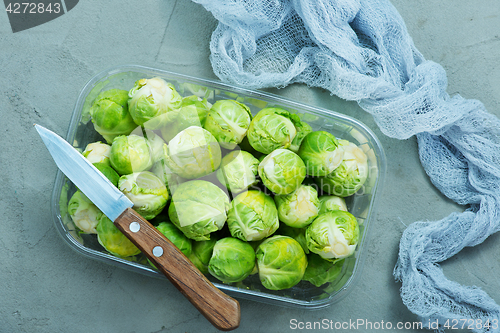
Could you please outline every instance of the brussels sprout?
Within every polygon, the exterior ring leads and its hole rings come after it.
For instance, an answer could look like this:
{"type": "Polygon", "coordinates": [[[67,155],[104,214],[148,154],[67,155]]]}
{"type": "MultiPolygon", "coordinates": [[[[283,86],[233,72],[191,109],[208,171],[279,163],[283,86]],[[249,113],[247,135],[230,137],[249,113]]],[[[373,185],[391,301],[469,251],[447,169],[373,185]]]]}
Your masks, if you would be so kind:
{"type": "Polygon", "coordinates": [[[102,213],[81,191],[77,190],[70,199],[68,203],[68,213],[76,226],[84,233],[89,234],[97,234],[96,227],[98,223],[98,219],[102,213]]]}
{"type": "Polygon", "coordinates": [[[147,142],[149,145],[152,164],[156,163],[159,160],[164,158],[164,146],[166,145],[165,141],[161,137],[150,130],[146,130],[146,136],[147,142]]]}
{"type": "Polygon", "coordinates": [[[179,108],[169,112],[169,120],[167,124],[161,128],[161,136],[168,142],[176,135],[183,130],[192,126],[204,127],[208,112],[211,106],[206,99],[202,99],[194,95],[192,96],[184,97],[179,108]]]}
{"type": "Polygon", "coordinates": [[[290,237],[294,239],[300,244],[304,251],[308,255],[309,251],[305,237],[305,232],[306,228],[299,228],[291,227],[283,223],[281,223],[277,231],[276,230],[276,234],[282,235],[290,237]]]}
{"type": "MultiPolygon", "coordinates": [[[[158,178],[160,178],[167,188],[170,198],[180,184],[187,180],[183,178],[174,173],[168,166],[164,159],[164,157],[156,162],[153,166],[150,171],[154,173],[158,178]]],[[[164,147],[164,152],[166,151],[166,147],[164,147]]]]}
{"type": "Polygon", "coordinates": [[[301,281],[305,272],[307,265],[307,258],[300,244],[293,238],[281,235],[275,235],[263,241],[258,247],[256,253],[257,262],[260,281],[264,287],[270,290],[280,290],[290,288],[294,286],[301,281]]]}
{"type": "Polygon", "coordinates": [[[274,198],[278,211],[278,216],[280,221],[292,227],[298,228],[302,228],[308,225],[318,216],[320,204],[316,190],[314,187],[306,185],[300,185],[295,191],[287,195],[276,195],[274,198]]]}
{"type": "Polygon", "coordinates": [[[193,264],[204,274],[209,274],[208,267],[209,262],[212,255],[214,246],[218,239],[212,234],[210,240],[198,241],[193,241],[192,252],[190,256],[188,257],[193,264]]]}
{"type": "Polygon", "coordinates": [[[193,180],[182,183],[178,186],[172,197],[168,212],[171,221],[189,238],[198,241],[206,240],[210,239],[210,233],[220,230],[225,224],[230,203],[229,198],[225,192],[217,186],[210,182],[203,180],[193,180]]]}
{"type": "Polygon", "coordinates": [[[339,146],[337,138],[331,133],[324,131],[315,131],[308,134],[303,140],[299,149],[298,154],[305,164],[307,169],[307,174],[313,176],[326,176],[339,166],[342,161],[343,155],[343,150],[339,146]]]}
{"type": "Polygon", "coordinates": [[[185,256],[189,257],[192,253],[192,240],[188,238],[171,222],[164,221],[159,223],[156,227],[159,231],[177,247],[185,256]]]}
{"type": "Polygon", "coordinates": [[[234,100],[217,100],[209,110],[204,128],[210,132],[218,141],[221,147],[228,149],[234,149],[237,145],[241,143],[247,132],[252,118],[251,110],[245,105],[234,100]]]}
{"type": "Polygon", "coordinates": [[[93,164],[96,163],[101,163],[105,164],[110,165],[109,157],[111,150],[111,146],[102,142],[98,141],[98,142],[89,143],[86,147],[82,154],[83,156],[93,164]]]}
{"type": "Polygon", "coordinates": [[[144,137],[133,134],[126,136],[117,136],[113,141],[110,154],[110,165],[121,175],[129,174],[146,170],[152,166],[152,158],[149,149],[149,145],[147,141],[144,137]]]}
{"type": "Polygon", "coordinates": [[[251,190],[246,192],[241,193],[232,200],[228,215],[227,221],[229,230],[232,236],[245,241],[255,241],[260,240],[273,234],[278,229],[279,225],[277,210],[273,199],[262,191],[251,190]]]}
{"type": "Polygon", "coordinates": [[[255,252],[251,245],[239,239],[231,237],[226,237],[217,241],[213,249],[213,253],[208,265],[208,269],[211,275],[225,283],[230,283],[239,282],[245,279],[253,270],[255,266],[255,252]]]}
{"type": "Polygon", "coordinates": [[[250,145],[256,150],[267,155],[274,150],[281,148],[289,148],[296,134],[296,129],[295,124],[300,123],[300,118],[296,115],[291,113],[285,109],[269,107],[260,110],[253,119],[250,124],[247,135],[250,145]]]}
{"type": "Polygon", "coordinates": [[[134,121],[129,112],[128,105],[128,93],[126,90],[112,89],[100,93],[94,101],[89,111],[96,131],[105,139],[107,143],[111,144],[116,136],[123,135],[129,135],[137,125],[134,121]]]}
{"type": "Polygon", "coordinates": [[[180,106],[182,99],[180,95],[172,84],[160,78],[152,78],[150,79],[141,79],[135,82],[134,87],[128,92],[129,100],[129,111],[136,124],[140,125],[153,130],[160,129],[165,121],[161,116],[174,109],[180,106]]]}
{"type": "Polygon", "coordinates": [[[166,205],[168,198],[168,192],[164,183],[154,174],[148,171],[143,171],[121,176],[118,183],[119,190],[127,196],[134,204],[133,208],[143,217],[147,220],[153,219],[155,217],[163,210],[166,205]]]}
{"type": "Polygon", "coordinates": [[[319,197],[320,205],[319,215],[325,213],[329,211],[333,211],[337,210],[348,211],[347,206],[343,197],[341,197],[330,195],[323,195],[319,197]]]}
{"type": "Polygon", "coordinates": [[[205,176],[213,172],[219,168],[221,161],[221,150],[217,141],[209,131],[197,126],[191,126],[177,134],[169,143],[166,148],[165,159],[170,169],[180,176],[187,179],[192,179],[205,176]]]}
{"type": "Polygon", "coordinates": [[[279,195],[289,194],[296,190],[305,178],[306,174],[306,168],[303,162],[297,154],[287,149],[277,149],[265,157],[259,165],[258,169],[258,173],[264,185],[271,191],[279,195]]]}
{"type": "MultiPolygon", "coordinates": [[[[192,253],[192,241],[188,238],[174,225],[171,222],[163,221],[158,223],[156,227],[159,231],[177,247],[185,256],[189,257],[192,253]]],[[[156,269],[156,266],[148,259],[149,264],[156,269]]]]}
{"type": "Polygon", "coordinates": [[[106,177],[107,177],[114,186],[118,187],[118,182],[120,177],[116,171],[108,164],[102,163],[93,163],[94,166],[106,177]]]}
{"type": "Polygon", "coordinates": [[[314,253],[309,253],[307,256],[308,264],[304,275],[303,280],[307,281],[318,287],[322,286],[323,284],[328,283],[335,281],[342,271],[342,267],[345,260],[343,259],[335,263],[325,260],[320,256],[314,253]]]}
{"type": "Polygon", "coordinates": [[[221,165],[216,174],[217,178],[221,184],[225,186],[233,193],[238,193],[243,191],[256,184],[258,181],[257,177],[259,161],[251,154],[245,151],[240,150],[236,150],[231,152],[222,158],[221,165]]]}
{"type": "Polygon", "coordinates": [[[307,135],[313,131],[312,127],[307,123],[303,121],[301,121],[295,124],[297,132],[289,148],[291,150],[296,153],[298,153],[301,144],[304,139],[307,135]]]}
{"type": "Polygon", "coordinates": [[[166,143],[161,136],[155,133],[155,131],[138,126],[134,131],[132,131],[130,135],[135,135],[141,137],[145,139],[148,146],[152,164],[153,164],[160,159],[163,158],[163,147],[166,143]]]}
{"type": "Polygon", "coordinates": [[[350,196],[357,192],[364,184],[368,175],[368,164],[366,154],[358,147],[353,143],[346,140],[340,140],[340,145],[343,151],[343,159],[340,165],[332,172],[324,177],[318,177],[316,180],[321,189],[327,193],[342,197],[350,196]]]}
{"type": "Polygon", "coordinates": [[[116,256],[121,257],[127,257],[136,255],[141,252],[114,224],[105,214],[101,214],[98,220],[98,224],[96,228],[98,242],[110,253],[116,256]]]}
{"type": "Polygon", "coordinates": [[[348,212],[338,210],[325,213],[318,216],[306,229],[306,237],[307,245],[310,251],[319,255],[323,258],[329,260],[336,261],[336,259],[342,259],[351,256],[355,251],[359,238],[359,226],[355,217],[348,212]]]}

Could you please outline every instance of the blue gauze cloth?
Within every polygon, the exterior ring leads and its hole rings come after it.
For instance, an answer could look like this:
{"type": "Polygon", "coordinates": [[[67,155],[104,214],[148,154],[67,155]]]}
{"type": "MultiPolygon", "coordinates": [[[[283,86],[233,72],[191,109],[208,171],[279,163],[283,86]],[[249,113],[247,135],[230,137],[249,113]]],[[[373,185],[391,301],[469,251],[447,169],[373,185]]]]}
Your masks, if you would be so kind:
{"type": "Polygon", "coordinates": [[[210,42],[210,59],[215,73],[222,81],[250,88],[283,87],[296,82],[323,88],[344,99],[358,102],[359,106],[372,115],[383,133],[392,138],[405,139],[416,135],[422,165],[433,183],[443,194],[466,208],[464,212],[454,213],[440,221],[412,223],[404,232],[401,239],[398,259],[394,271],[395,278],[402,283],[401,296],[405,305],[422,320],[424,325],[437,319],[442,324],[448,319],[479,319],[483,322],[500,320],[500,307],[482,289],[463,286],[446,278],[438,264],[454,255],[465,247],[480,244],[491,234],[499,230],[500,222],[500,120],[486,111],[482,103],[446,94],[447,80],[445,72],[439,64],[426,60],[415,47],[398,12],[387,0],[192,0],[206,7],[219,22],[210,42]]]}

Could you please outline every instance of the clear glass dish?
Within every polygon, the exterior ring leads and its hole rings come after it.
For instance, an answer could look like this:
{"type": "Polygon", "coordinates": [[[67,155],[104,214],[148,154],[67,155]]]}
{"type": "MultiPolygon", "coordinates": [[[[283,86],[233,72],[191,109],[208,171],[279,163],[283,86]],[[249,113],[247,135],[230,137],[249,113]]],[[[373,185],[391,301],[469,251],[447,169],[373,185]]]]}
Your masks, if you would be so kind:
{"type": "MultiPolygon", "coordinates": [[[[129,90],[137,79],[145,78],[160,77],[174,84],[183,97],[201,92],[211,102],[218,99],[235,99],[248,105],[254,114],[264,106],[274,106],[281,107],[297,114],[312,126],[314,130],[324,130],[330,132],[339,138],[348,140],[360,146],[368,156],[369,170],[368,178],[362,189],[346,200],[349,211],[357,218],[360,225],[360,240],[354,255],[345,260],[340,276],[333,282],[317,288],[305,280],[290,289],[275,291],[267,290],[261,285],[257,274],[249,277],[238,284],[230,285],[220,283],[211,276],[207,276],[219,289],[236,298],[244,298],[276,305],[312,309],[322,308],[339,301],[354,287],[356,279],[360,276],[367,250],[369,234],[376,205],[376,199],[382,185],[386,169],[385,155],[382,146],[372,131],[359,121],[333,111],[302,104],[275,95],[228,85],[219,82],[191,77],[161,70],[133,65],[112,68],[95,75],[83,88],[76,102],[66,138],[77,149],[84,150],[88,143],[103,140],[94,129],[88,111],[92,102],[101,91],[115,88],[129,90]]],[[[146,258],[141,255],[127,259],[119,258],[107,253],[97,240],[95,235],[79,234],[67,212],[67,203],[76,189],[59,170],[57,174],[52,197],[51,207],[56,228],[66,243],[81,255],[142,274],[167,280],[163,275],[148,265],[146,258]]]]}

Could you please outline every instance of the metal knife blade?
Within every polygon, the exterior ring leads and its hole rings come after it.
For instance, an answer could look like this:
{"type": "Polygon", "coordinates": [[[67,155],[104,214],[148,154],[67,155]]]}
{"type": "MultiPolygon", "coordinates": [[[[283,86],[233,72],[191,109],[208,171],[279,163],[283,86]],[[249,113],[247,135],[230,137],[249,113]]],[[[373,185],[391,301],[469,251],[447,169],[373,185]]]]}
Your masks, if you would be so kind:
{"type": "Polygon", "coordinates": [[[105,214],[109,219],[113,221],[125,211],[125,209],[133,207],[133,203],[120,191],[96,168],[79,152],[65,140],[55,133],[42,126],[35,124],[35,127],[59,169],[105,214]]]}
{"type": "Polygon", "coordinates": [[[240,307],[238,302],[215,287],[191,262],[178,248],[145,219],[132,209],[133,203],[123,194],[98,170],[81,154],[66,141],[53,132],[39,125],[35,124],[37,130],[57,165],[60,169],[107,217],[113,221],[115,226],[139,248],[172,283],[207,319],[210,323],[220,330],[227,331],[237,328],[240,322],[240,307]]]}

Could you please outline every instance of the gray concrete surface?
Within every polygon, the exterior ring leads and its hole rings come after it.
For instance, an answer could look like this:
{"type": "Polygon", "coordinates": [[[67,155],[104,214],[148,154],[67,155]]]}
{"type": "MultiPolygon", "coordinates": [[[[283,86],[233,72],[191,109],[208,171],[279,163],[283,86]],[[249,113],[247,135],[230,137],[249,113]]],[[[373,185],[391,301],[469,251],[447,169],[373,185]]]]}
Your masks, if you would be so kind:
{"type": "MultiPolygon", "coordinates": [[[[13,34],[5,13],[0,13],[0,168],[1,172],[0,215],[0,332],[30,332],[45,333],[68,332],[212,332],[216,331],[169,282],[147,277],[90,260],[70,250],[55,231],[50,209],[50,196],[54,183],[56,169],[32,126],[35,121],[65,136],[75,101],[84,84],[95,74],[109,67],[122,64],[139,64],[201,77],[215,78],[208,59],[209,51],[208,43],[216,22],[204,8],[187,0],[99,1],[81,1],[70,12],[48,23],[13,34]]],[[[242,317],[239,332],[296,332],[290,324],[292,319],[303,322],[330,320],[341,322],[362,319],[373,322],[413,322],[418,319],[403,305],[399,295],[399,284],[394,281],[392,272],[397,256],[399,238],[407,225],[418,220],[436,220],[463,209],[442,196],[430,183],[419,163],[415,138],[402,141],[387,138],[378,130],[371,117],[353,103],[343,101],[323,91],[296,85],[272,92],[306,103],[335,110],[361,120],[377,134],[387,154],[388,173],[372,229],[373,233],[361,278],[350,294],[341,302],[323,310],[309,311],[277,307],[240,299],[242,317]]],[[[500,116],[500,7],[497,0],[475,2],[456,0],[410,2],[393,0],[405,20],[417,47],[427,58],[442,64],[448,73],[450,93],[481,100],[490,112],[500,116]]],[[[498,248],[500,240],[498,235],[493,235],[478,247],[466,249],[441,265],[448,277],[463,284],[479,286],[500,303],[498,248]]]]}

